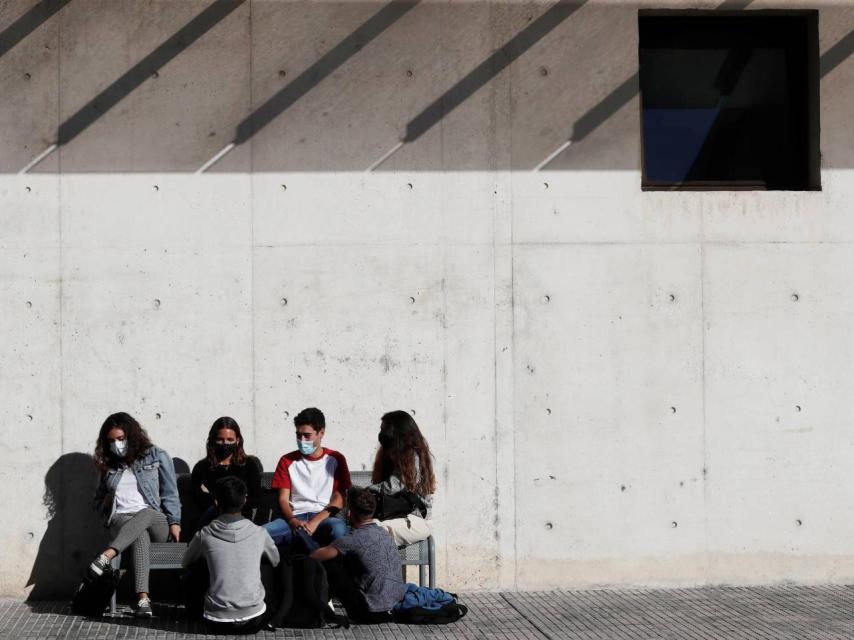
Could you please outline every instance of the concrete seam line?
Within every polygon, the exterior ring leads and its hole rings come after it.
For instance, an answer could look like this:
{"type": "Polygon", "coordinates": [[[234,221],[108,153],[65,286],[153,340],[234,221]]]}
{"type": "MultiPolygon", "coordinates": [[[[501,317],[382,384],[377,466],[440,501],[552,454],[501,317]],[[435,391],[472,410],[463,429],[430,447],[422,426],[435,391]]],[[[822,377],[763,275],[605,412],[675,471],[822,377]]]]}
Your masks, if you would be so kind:
{"type": "Polygon", "coordinates": [[[543,629],[535,622],[522,610],[518,607],[503,593],[498,593],[502,599],[541,635],[548,640],[557,640],[543,629]]]}

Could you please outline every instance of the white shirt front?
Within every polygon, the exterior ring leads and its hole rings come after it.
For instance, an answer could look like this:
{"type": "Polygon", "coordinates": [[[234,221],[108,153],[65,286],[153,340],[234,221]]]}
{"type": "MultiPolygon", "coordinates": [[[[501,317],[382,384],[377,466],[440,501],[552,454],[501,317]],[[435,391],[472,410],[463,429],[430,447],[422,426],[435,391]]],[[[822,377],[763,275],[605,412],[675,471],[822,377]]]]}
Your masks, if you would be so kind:
{"type": "Polygon", "coordinates": [[[129,468],[125,468],[121,475],[120,480],[115,493],[116,509],[116,514],[133,514],[138,512],[148,506],[139,490],[137,480],[133,471],[129,468]]]}

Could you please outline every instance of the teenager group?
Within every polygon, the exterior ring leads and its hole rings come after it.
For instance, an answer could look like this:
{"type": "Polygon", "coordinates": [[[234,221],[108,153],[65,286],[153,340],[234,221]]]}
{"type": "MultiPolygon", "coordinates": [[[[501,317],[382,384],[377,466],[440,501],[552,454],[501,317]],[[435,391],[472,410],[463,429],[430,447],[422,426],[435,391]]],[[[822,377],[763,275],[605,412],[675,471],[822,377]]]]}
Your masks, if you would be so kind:
{"type": "MultiPolygon", "coordinates": [[[[201,513],[198,530],[188,544],[183,563],[188,569],[203,563],[207,577],[202,616],[215,631],[247,633],[263,627],[273,614],[261,578],[262,561],[275,568],[283,554],[301,553],[325,564],[336,596],[341,600],[349,616],[359,622],[378,622],[391,619],[395,610],[419,603],[441,604],[447,593],[408,585],[402,578],[398,548],[426,539],[431,533],[430,506],[436,483],[429,448],[412,416],[402,410],[384,414],[381,419],[371,487],[353,488],[345,456],[322,445],[327,428],[322,411],[308,407],[294,418],[297,449],[280,457],[272,482],[278,497],[278,517],[260,526],[250,521],[261,495],[261,466],[257,459],[246,454],[239,425],[231,418],[221,417],[212,424],[207,438],[207,456],[193,467],[191,478],[193,499],[201,513]],[[398,500],[397,511],[384,519],[376,497],[398,500]],[[406,498],[401,513],[400,495],[406,498]]],[[[151,443],[145,430],[127,412],[110,415],[100,429],[94,455],[100,472],[95,501],[112,536],[107,547],[89,566],[90,575],[102,574],[116,555],[131,549],[138,602],[133,613],[140,617],[152,616],[148,582],[150,542],[181,541],[181,508],[173,462],[167,453],[151,443]]]]}

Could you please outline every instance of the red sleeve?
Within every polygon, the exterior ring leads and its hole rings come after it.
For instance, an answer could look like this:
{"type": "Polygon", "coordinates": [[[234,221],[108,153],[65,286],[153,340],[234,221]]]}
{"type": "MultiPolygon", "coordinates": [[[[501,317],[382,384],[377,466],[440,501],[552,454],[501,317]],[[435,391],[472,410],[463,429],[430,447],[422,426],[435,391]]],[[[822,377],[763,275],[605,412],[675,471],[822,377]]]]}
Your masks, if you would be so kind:
{"type": "Polygon", "coordinates": [[[352,485],[351,478],[346,459],[341,453],[331,450],[326,450],[329,455],[336,459],[337,463],[333,481],[333,491],[338,491],[344,494],[352,485]]]}
{"type": "Polygon", "coordinates": [[[284,488],[289,489],[291,488],[291,482],[288,469],[290,465],[295,459],[294,454],[299,455],[298,452],[292,452],[281,457],[278,464],[271,483],[271,488],[276,489],[284,488]]]}

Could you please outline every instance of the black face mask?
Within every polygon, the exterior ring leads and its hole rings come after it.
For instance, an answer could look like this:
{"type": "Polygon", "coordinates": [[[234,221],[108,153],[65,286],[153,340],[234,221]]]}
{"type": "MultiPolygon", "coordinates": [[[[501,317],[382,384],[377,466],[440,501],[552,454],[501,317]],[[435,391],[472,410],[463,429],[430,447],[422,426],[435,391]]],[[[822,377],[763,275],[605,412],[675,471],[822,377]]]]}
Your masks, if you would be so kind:
{"type": "Polygon", "coordinates": [[[214,454],[218,460],[222,460],[233,454],[237,452],[238,443],[231,443],[227,444],[214,444],[214,454]]]}
{"type": "Polygon", "coordinates": [[[389,435],[386,434],[381,431],[378,435],[378,439],[382,447],[386,449],[390,449],[393,444],[393,438],[389,435]]]}

